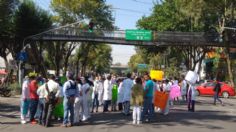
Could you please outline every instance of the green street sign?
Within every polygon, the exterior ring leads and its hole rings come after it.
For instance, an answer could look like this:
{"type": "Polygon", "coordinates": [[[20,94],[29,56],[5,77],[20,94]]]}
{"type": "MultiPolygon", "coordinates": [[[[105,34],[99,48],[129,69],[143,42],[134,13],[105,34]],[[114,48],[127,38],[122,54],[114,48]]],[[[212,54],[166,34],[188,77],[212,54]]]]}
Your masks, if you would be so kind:
{"type": "Polygon", "coordinates": [[[137,67],[139,69],[144,69],[148,68],[147,64],[138,64],[137,67]]]}
{"type": "Polygon", "coordinates": [[[151,41],[152,39],[152,31],[148,30],[135,30],[129,29],[125,31],[125,39],[128,40],[134,40],[138,41],[136,40],[145,41],[151,41]]]}

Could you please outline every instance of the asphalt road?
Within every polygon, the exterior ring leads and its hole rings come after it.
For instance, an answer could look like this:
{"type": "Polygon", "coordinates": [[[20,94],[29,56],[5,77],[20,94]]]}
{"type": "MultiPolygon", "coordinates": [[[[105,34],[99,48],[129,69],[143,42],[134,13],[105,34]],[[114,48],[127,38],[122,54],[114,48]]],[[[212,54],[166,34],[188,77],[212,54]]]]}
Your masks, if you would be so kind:
{"type": "Polygon", "coordinates": [[[87,122],[81,124],[70,128],[64,128],[60,127],[60,122],[55,122],[54,126],[49,128],[45,128],[41,126],[28,124],[24,125],[20,125],[19,106],[20,101],[18,97],[6,98],[0,97],[0,132],[51,132],[53,131],[60,132],[68,131],[73,132],[127,132],[125,131],[134,132],[152,132],[156,131],[161,132],[184,132],[188,131],[195,132],[235,132],[236,128],[236,98],[224,99],[223,98],[224,106],[218,105],[213,105],[213,99],[210,97],[198,97],[196,105],[196,112],[187,112],[186,104],[182,103],[177,103],[172,107],[169,115],[165,116],[157,112],[156,113],[154,118],[151,123],[144,123],[140,126],[133,126],[131,120],[132,122],[132,116],[126,117],[119,112],[99,113],[93,114],[91,119],[87,122]]]}

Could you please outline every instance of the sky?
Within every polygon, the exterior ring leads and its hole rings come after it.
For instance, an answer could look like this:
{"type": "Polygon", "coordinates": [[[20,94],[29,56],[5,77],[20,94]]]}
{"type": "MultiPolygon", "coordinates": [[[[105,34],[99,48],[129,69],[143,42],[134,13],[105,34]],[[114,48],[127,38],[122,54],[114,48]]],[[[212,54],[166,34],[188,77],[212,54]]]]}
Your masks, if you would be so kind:
{"type": "MultiPolygon", "coordinates": [[[[115,18],[115,26],[120,27],[118,28],[122,30],[129,29],[136,29],[136,22],[143,16],[149,16],[152,11],[153,4],[153,0],[106,0],[106,3],[112,6],[113,9],[112,10],[113,17],[115,18]]],[[[128,46],[116,45],[112,45],[112,49],[113,64],[120,62],[121,64],[126,65],[127,65],[131,56],[136,53],[134,49],[134,46],[128,46]]],[[[46,10],[50,10],[49,8],[51,0],[34,0],[39,6],[46,10]]]]}

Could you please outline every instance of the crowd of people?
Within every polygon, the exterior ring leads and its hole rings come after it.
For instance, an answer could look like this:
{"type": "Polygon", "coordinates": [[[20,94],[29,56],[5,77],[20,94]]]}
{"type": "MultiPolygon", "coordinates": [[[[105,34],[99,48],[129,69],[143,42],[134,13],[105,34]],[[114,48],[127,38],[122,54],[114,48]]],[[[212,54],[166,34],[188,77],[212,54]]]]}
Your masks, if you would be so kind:
{"type": "Polygon", "coordinates": [[[32,76],[28,77],[26,76],[22,86],[21,115],[21,123],[24,124],[28,122],[27,118],[29,118],[29,123],[34,124],[39,124],[43,126],[48,127],[52,125],[51,118],[62,120],[62,127],[70,127],[86,121],[91,118],[91,113],[98,112],[121,111],[125,117],[132,114],[133,123],[138,125],[145,121],[146,122],[150,122],[154,116],[155,109],[162,112],[164,115],[168,115],[170,107],[173,103],[173,101],[178,101],[182,100],[188,102],[188,110],[194,112],[195,97],[194,86],[189,86],[182,76],[182,79],[173,78],[175,79],[152,80],[148,73],[147,73],[142,76],[132,76],[129,72],[126,77],[118,77],[114,75],[107,75],[103,77],[99,75],[93,78],[91,77],[80,77],[75,79],[73,73],[68,72],[63,83],[61,79],[51,75],[46,80],[45,78],[32,76]],[[155,108],[154,101],[155,91],[163,92],[169,95],[165,109],[155,108]]]}

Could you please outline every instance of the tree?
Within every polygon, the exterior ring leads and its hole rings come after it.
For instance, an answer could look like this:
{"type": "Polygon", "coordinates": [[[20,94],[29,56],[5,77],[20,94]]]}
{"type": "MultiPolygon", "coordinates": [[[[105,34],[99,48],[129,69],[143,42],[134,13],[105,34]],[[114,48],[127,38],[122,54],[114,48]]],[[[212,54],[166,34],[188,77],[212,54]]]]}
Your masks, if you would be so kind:
{"type": "Polygon", "coordinates": [[[80,64],[81,68],[81,74],[84,75],[86,74],[86,70],[95,71],[93,72],[100,73],[109,72],[109,69],[112,63],[112,59],[111,54],[112,49],[111,46],[104,44],[92,44],[94,45],[88,44],[81,44],[79,48],[77,49],[76,54],[74,61],[78,61],[75,63],[80,64]],[[86,52],[89,51],[91,50],[94,52],[86,52]]]}
{"type": "MultiPolygon", "coordinates": [[[[200,15],[199,17],[198,13],[195,14],[191,14],[193,12],[185,10],[190,9],[195,10],[191,8],[187,8],[189,6],[187,6],[188,2],[187,1],[177,0],[165,0],[160,4],[156,4],[153,9],[153,12],[150,16],[146,17],[142,17],[137,23],[137,27],[141,28],[158,31],[183,31],[181,32],[190,31],[203,31],[206,29],[208,29],[211,24],[206,24],[209,17],[209,16],[200,15]],[[186,8],[182,9],[181,7],[186,7],[186,8]],[[190,14],[185,13],[190,12],[190,14]]],[[[147,56],[148,59],[149,57],[149,64],[151,60],[151,63],[161,65],[165,65],[163,61],[163,54],[166,54],[167,51],[167,66],[174,65],[176,64],[170,64],[170,63],[175,61],[173,61],[174,57],[176,59],[181,58],[176,62],[182,62],[184,61],[187,66],[189,70],[196,70],[197,68],[197,64],[201,64],[204,58],[206,53],[209,49],[209,47],[202,47],[192,46],[184,47],[181,46],[173,48],[153,47],[151,48],[141,47],[141,50],[145,50],[144,54],[146,54],[142,56],[147,56]],[[179,57],[176,58],[175,55],[168,54],[173,52],[178,53],[179,57]],[[158,58],[159,54],[161,57],[158,58]],[[172,58],[172,61],[168,61],[171,60],[172,58]],[[159,63],[162,62],[162,64],[159,63]],[[170,51],[168,52],[169,49],[170,51]]],[[[197,2],[199,4],[202,2],[201,0],[197,2]]],[[[198,73],[200,70],[199,65],[198,69],[198,73]]],[[[198,5],[197,6],[201,7],[202,7],[202,5],[198,5]]],[[[154,35],[154,40],[155,38],[155,33],[154,35]]],[[[211,17],[212,21],[213,17],[211,17]]]]}
{"type": "Polygon", "coordinates": [[[114,20],[112,16],[112,12],[111,11],[110,6],[106,5],[105,1],[103,0],[88,0],[90,1],[82,0],[69,0],[71,1],[65,0],[52,0],[51,3],[51,5],[53,9],[57,14],[58,12],[59,20],[61,23],[65,21],[61,18],[66,18],[66,20],[70,20],[70,22],[77,21],[81,21],[81,22],[87,19],[92,20],[96,28],[111,29],[113,28],[112,23],[114,20]]]}
{"type": "Polygon", "coordinates": [[[145,64],[145,60],[144,62],[142,55],[141,57],[141,54],[137,53],[137,54],[131,56],[130,61],[129,59],[128,65],[131,69],[131,71],[136,72],[138,72],[138,64],[145,64]]]}
{"type": "MultiPolygon", "coordinates": [[[[80,0],[72,0],[68,1],[64,0],[51,0],[51,5],[57,16],[55,17],[59,25],[62,24],[62,25],[74,22],[82,22],[78,25],[84,30],[89,28],[89,25],[84,23],[87,19],[93,22],[94,28],[99,29],[113,29],[113,24],[112,26],[113,21],[112,14],[109,6],[105,4],[105,0],[92,0],[88,1],[80,0]]],[[[94,44],[92,43],[83,42],[80,47],[79,50],[80,50],[78,53],[76,62],[81,63],[82,71],[82,75],[84,75],[87,68],[87,65],[90,65],[89,67],[95,67],[91,69],[95,70],[94,69],[94,68],[98,68],[100,65],[95,62],[93,66],[91,66],[91,65],[88,59],[92,57],[88,56],[93,54],[89,53],[94,51],[93,50],[95,47],[99,50],[99,46],[101,46],[100,49],[104,48],[105,47],[101,44],[94,46],[94,44]]],[[[70,55],[72,54],[67,54],[67,59],[70,55]]],[[[65,61],[65,66],[69,63],[65,61]]],[[[108,63],[110,62],[109,60],[108,63]]]]}
{"type": "MultiPolygon", "coordinates": [[[[17,54],[22,50],[23,46],[23,42],[25,38],[31,35],[34,35],[43,31],[50,28],[52,24],[51,17],[47,12],[37,7],[32,1],[28,0],[24,0],[24,2],[20,4],[16,11],[14,16],[15,34],[15,44],[11,45],[11,49],[10,50],[16,60],[16,58],[17,54]]],[[[46,71],[43,60],[42,53],[43,50],[41,44],[38,45],[38,41],[37,43],[31,43],[30,55],[28,55],[32,57],[29,60],[31,64],[34,63],[36,64],[38,72],[41,72],[45,77],[46,75],[46,71]]],[[[25,45],[28,42],[26,41],[25,45]]]]}
{"type": "Polygon", "coordinates": [[[1,0],[0,3],[0,58],[1,56],[4,60],[6,65],[6,68],[8,68],[8,64],[7,55],[11,52],[9,51],[10,47],[9,45],[13,43],[14,35],[13,33],[14,25],[12,21],[13,19],[13,15],[15,10],[17,6],[17,0],[1,0]]]}
{"type": "MultiPolygon", "coordinates": [[[[188,12],[194,13],[197,18],[201,21],[201,16],[205,16],[202,14],[207,14],[208,20],[210,17],[211,22],[211,26],[215,27],[222,36],[226,36],[224,37],[223,38],[223,42],[225,45],[226,46],[225,51],[227,66],[229,79],[233,87],[234,85],[235,87],[232,70],[231,61],[229,57],[229,53],[230,49],[229,44],[229,40],[227,40],[227,38],[229,34],[227,33],[228,31],[223,28],[226,26],[230,26],[233,21],[235,21],[235,13],[236,9],[235,4],[236,6],[236,0],[201,0],[201,4],[195,4],[199,1],[198,0],[194,0],[190,2],[186,2],[185,0],[185,6],[183,6],[183,9],[186,10],[186,14],[189,15],[191,14],[188,12]],[[196,7],[196,5],[201,5],[201,7],[196,7]],[[194,9],[196,10],[191,10],[194,9]]],[[[204,25],[210,25],[209,22],[210,21],[207,21],[208,23],[204,25]]]]}

